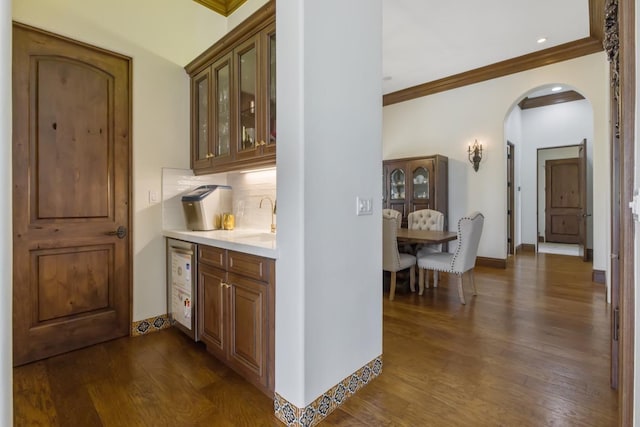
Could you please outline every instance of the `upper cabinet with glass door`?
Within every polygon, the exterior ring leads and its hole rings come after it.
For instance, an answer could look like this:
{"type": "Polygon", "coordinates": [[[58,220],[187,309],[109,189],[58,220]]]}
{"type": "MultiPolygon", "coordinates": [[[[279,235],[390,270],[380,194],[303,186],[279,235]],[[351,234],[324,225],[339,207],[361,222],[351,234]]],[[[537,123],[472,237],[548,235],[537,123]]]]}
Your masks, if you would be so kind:
{"type": "Polygon", "coordinates": [[[244,169],[261,166],[275,165],[276,111],[275,104],[275,2],[271,0],[184,68],[191,77],[192,167],[196,174],[202,174],[244,169]]]}

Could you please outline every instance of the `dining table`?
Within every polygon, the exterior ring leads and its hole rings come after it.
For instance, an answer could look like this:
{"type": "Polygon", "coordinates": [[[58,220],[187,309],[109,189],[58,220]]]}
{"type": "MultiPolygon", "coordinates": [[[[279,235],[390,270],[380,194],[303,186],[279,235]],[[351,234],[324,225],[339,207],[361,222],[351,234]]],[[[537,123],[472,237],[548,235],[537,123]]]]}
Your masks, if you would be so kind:
{"type": "Polygon", "coordinates": [[[416,244],[418,243],[427,244],[437,244],[446,243],[457,239],[457,232],[427,230],[416,230],[405,228],[399,228],[397,231],[397,242],[416,244]]]}

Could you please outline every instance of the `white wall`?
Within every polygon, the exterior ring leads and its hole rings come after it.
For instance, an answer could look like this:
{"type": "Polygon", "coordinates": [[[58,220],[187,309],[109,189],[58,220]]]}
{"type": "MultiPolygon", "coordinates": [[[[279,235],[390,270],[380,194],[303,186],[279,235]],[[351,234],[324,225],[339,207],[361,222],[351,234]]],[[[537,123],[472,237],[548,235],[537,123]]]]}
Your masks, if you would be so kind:
{"type": "Polygon", "coordinates": [[[277,185],[279,213],[277,287],[276,300],[276,392],[299,407],[303,407],[343,379],[382,353],[381,212],[380,184],[381,146],[381,82],[382,76],[381,51],[382,9],[381,0],[328,0],[320,2],[312,0],[279,0],[277,10],[278,56],[278,180],[277,185]],[[375,210],[371,216],[356,216],[356,195],[372,198],[375,210]],[[326,22],[331,22],[331,31],[327,31],[326,22]]]}
{"type": "Polygon", "coordinates": [[[227,31],[229,31],[235,27],[247,18],[252,14],[258,9],[268,2],[268,0],[247,0],[244,4],[234,11],[227,19],[227,31]]]}
{"type": "Polygon", "coordinates": [[[11,106],[12,102],[11,89],[11,45],[12,41],[11,20],[11,4],[9,0],[0,0],[0,141],[0,205],[2,209],[0,213],[0,426],[9,426],[13,424],[12,353],[12,223],[11,158],[11,106]]]}
{"type": "Polygon", "coordinates": [[[589,99],[593,107],[594,125],[593,143],[594,201],[593,222],[602,225],[594,230],[594,269],[604,270],[608,268],[607,262],[609,231],[609,159],[608,126],[609,102],[608,65],[603,52],[483,82],[385,107],[383,113],[383,159],[440,153],[449,157],[449,223],[455,224],[458,218],[474,210],[481,210],[485,215],[485,226],[479,248],[479,256],[506,259],[506,149],[505,120],[516,102],[531,89],[558,81],[567,83],[589,99]],[[476,138],[485,148],[479,171],[474,172],[467,158],[467,145],[476,138]]]}
{"type": "Polygon", "coordinates": [[[158,30],[157,21],[164,22],[175,16],[179,16],[168,29],[174,43],[185,46],[193,41],[193,34],[204,38],[207,33],[210,38],[205,44],[209,47],[225,29],[227,23],[200,6],[197,19],[180,7],[191,8],[193,1],[164,2],[162,8],[153,0],[130,2],[100,2],[93,0],[14,0],[13,18],[18,21],[82,41],[132,57],[133,80],[132,87],[133,198],[133,321],[160,315],[166,312],[164,253],[160,203],[149,204],[148,191],[161,191],[161,167],[189,168],[189,79],[181,65],[164,58],[171,55],[164,52],[159,56],[156,44],[149,49],[141,46],[158,30]],[[221,23],[223,27],[218,31],[211,30],[221,23]]]}

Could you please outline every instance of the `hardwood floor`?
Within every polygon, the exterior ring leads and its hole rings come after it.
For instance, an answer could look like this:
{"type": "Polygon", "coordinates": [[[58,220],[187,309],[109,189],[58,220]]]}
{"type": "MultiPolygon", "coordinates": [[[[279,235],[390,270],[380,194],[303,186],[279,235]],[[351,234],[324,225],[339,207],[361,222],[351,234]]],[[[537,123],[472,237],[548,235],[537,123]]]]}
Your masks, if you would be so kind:
{"type": "MultiPolygon", "coordinates": [[[[443,275],[439,289],[428,288],[423,296],[399,290],[393,303],[384,298],[384,372],[328,417],[321,425],[343,426],[617,426],[617,394],[609,388],[609,307],[605,302],[605,287],[591,282],[591,264],[569,256],[524,254],[510,260],[507,270],[476,268],[477,297],[467,293],[467,306],[460,305],[454,281],[443,275]]],[[[14,369],[15,426],[280,426],[273,414],[273,402],[177,331],[171,329],[141,337],[120,339],[14,369]]]]}

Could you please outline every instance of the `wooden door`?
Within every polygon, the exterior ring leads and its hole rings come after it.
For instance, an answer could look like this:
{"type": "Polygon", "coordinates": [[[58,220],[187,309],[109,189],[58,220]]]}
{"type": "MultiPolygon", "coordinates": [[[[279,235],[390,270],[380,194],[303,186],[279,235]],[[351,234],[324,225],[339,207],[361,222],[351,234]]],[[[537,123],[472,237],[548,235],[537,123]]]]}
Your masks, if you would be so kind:
{"type": "Polygon", "coordinates": [[[200,327],[200,338],[207,346],[207,350],[215,354],[223,360],[226,359],[225,317],[225,298],[224,285],[226,282],[226,272],[222,270],[200,263],[198,274],[199,323],[200,327]]]}
{"type": "Polygon", "coordinates": [[[228,273],[229,310],[228,314],[229,336],[228,360],[234,367],[255,382],[267,387],[268,340],[268,289],[267,284],[232,273],[228,273]]]}
{"type": "Polygon", "coordinates": [[[580,235],[580,226],[582,215],[582,190],[580,186],[580,165],[578,157],[569,159],[547,160],[545,164],[545,178],[546,182],[545,189],[546,200],[545,215],[545,238],[547,242],[568,243],[575,244],[579,243],[580,235]]]}
{"type": "Polygon", "coordinates": [[[259,141],[261,145],[263,155],[276,154],[276,148],[277,131],[276,108],[276,28],[275,23],[271,23],[262,33],[262,57],[266,63],[261,68],[260,74],[264,79],[262,82],[265,111],[264,124],[260,126],[264,131],[264,135],[259,141]]]}
{"type": "Polygon", "coordinates": [[[583,252],[583,261],[587,262],[589,258],[587,243],[587,220],[589,215],[587,212],[587,203],[586,199],[587,195],[587,162],[586,139],[583,140],[579,147],[579,175],[580,201],[579,232],[578,240],[583,252]]]}
{"type": "Polygon", "coordinates": [[[515,239],[515,180],[514,176],[515,160],[515,147],[513,143],[507,141],[507,198],[508,202],[507,219],[508,217],[507,226],[507,238],[508,254],[515,254],[515,247],[514,243],[515,239]]]}
{"type": "Polygon", "coordinates": [[[213,122],[210,144],[212,148],[212,157],[211,162],[214,168],[219,165],[231,162],[233,160],[232,147],[232,92],[232,54],[227,54],[219,59],[211,66],[212,72],[212,102],[213,122]]]}
{"type": "Polygon", "coordinates": [[[128,58],[15,23],[13,37],[13,313],[14,364],[18,365],[118,337],[127,336],[130,330],[130,240],[129,235],[130,207],[130,62],[128,58]]]}

